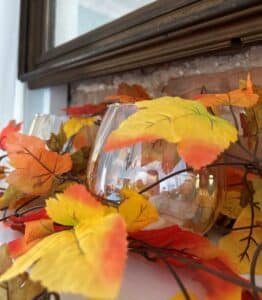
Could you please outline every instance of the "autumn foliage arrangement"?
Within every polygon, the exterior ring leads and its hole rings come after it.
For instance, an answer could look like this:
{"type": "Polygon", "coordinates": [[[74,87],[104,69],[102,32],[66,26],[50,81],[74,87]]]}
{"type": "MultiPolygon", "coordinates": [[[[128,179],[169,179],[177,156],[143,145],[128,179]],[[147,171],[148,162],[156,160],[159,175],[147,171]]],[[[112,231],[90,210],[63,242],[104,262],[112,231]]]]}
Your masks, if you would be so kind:
{"type": "MultiPolygon", "coordinates": [[[[7,152],[1,158],[0,175],[4,185],[1,189],[0,207],[2,211],[1,221],[4,226],[20,232],[20,237],[0,247],[0,295],[8,294],[9,300],[24,299],[48,299],[48,293],[59,299],[59,293],[81,294],[89,299],[117,299],[128,253],[137,253],[153,263],[165,264],[182,290],[171,299],[200,299],[195,291],[187,288],[179,274],[181,270],[204,287],[204,300],[233,300],[261,299],[262,287],[256,286],[255,275],[262,273],[261,245],[262,237],[262,163],[260,137],[262,130],[262,89],[253,85],[249,77],[246,81],[241,81],[239,89],[223,94],[203,94],[190,101],[177,97],[165,97],[153,99],[139,86],[120,85],[117,95],[111,96],[99,105],[88,105],[66,109],[71,118],[62,125],[58,134],[53,133],[48,141],[20,133],[20,125],[12,121],[0,133],[0,148],[7,152]],[[105,199],[90,193],[86,185],[86,168],[91,145],[103,114],[108,104],[115,101],[122,103],[134,102],[138,110],[124,121],[109,137],[103,151],[110,151],[141,142],[164,140],[176,145],[180,156],[188,165],[187,171],[213,167],[225,167],[228,179],[226,189],[227,196],[216,226],[223,235],[217,245],[212,244],[206,237],[175,225],[163,229],[145,230],[146,226],[155,223],[159,217],[157,209],[143,196],[145,191],[157,185],[159,181],[139,191],[124,188],[120,191],[124,201],[117,205],[113,205],[105,199]],[[221,117],[221,108],[226,109],[232,118],[232,123],[221,117]],[[250,272],[250,282],[239,275],[250,272]],[[9,167],[4,163],[7,159],[9,167]]],[[[167,176],[176,176],[176,173],[167,176]]]]}

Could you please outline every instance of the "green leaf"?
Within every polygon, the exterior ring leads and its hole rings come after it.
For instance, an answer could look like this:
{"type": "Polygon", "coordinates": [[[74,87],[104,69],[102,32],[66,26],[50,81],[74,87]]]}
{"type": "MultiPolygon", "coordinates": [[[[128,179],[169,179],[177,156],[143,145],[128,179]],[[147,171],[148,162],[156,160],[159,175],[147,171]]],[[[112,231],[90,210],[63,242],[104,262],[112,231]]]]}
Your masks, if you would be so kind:
{"type": "Polygon", "coordinates": [[[67,138],[65,132],[63,128],[63,125],[61,125],[60,128],[59,133],[57,134],[52,133],[50,138],[47,142],[47,145],[50,150],[53,151],[60,153],[63,149],[64,146],[67,141],[67,138]]]}
{"type": "Polygon", "coordinates": [[[72,173],[74,174],[78,174],[86,170],[87,166],[90,149],[89,147],[84,147],[77,151],[72,154],[71,155],[72,165],[73,165],[72,169],[72,173]]]}
{"type": "Polygon", "coordinates": [[[12,186],[10,184],[7,189],[6,189],[4,193],[0,198],[0,209],[2,209],[8,207],[11,203],[16,201],[17,200],[18,200],[24,196],[24,193],[23,193],[12,186]]]}

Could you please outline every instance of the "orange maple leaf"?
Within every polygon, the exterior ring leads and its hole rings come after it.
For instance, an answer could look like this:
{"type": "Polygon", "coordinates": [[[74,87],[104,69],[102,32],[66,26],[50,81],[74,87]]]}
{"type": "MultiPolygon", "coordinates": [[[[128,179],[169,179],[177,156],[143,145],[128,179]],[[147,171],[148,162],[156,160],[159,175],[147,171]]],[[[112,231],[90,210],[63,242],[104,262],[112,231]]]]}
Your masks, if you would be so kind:
{"type": "Polygon", "coordinates": [[[60,174],[68,172],[72,167],[72,162],[69,154],[61,155],[55,152],[50,151],[45,148],[45,142],[37,137],[24,135],[18,133],[14,133],[8,136],[6,142],[6,147],[11,165],[15,168],[7,178],[7,182],[22,192],[33,195],[39,195],[48,193],[52,186],[54,178],[60,174]]]}
{"type": "Polygon", "coordinates": [[[219,94],[203,94],[196,97],[195,98],[195,99],[203,104],[208,107],[220,105],[229,105],[243,107],[251,107],[256,104],[259,98],[259,96],[253,92],[253,85],[250,76],[250,74],[248,74],[246,84],[245,86],[240,88],[240,89],[233,90],[227,93],[219,94]]]}
{"type": "Polygon", "coordinates": [[[14,132],[20,131],[22,123],[16,123],[16,121],[12,120],[10,121],[9,121],[8,125],[4,128],[3,129],[0,134],[0,149],[5,150],[6,150],[6,140],[8,135],[14,132]]]}

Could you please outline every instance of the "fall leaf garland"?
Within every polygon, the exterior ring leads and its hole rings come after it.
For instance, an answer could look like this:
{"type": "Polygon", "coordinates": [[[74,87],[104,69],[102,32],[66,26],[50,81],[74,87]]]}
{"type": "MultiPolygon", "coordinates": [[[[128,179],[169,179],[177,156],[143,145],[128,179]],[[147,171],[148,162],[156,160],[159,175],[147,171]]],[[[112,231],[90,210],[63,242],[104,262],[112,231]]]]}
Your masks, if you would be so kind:
{"type": "MultiPolygon", "coordinates": [[[[243,177],[252,182],[254,190],[254,198],[252,203],[233,215],[236,220],[232,231],[221,239],[218,247],[211,244],[206,238],[175,225],[164,229],[147,230],[147,226],[157,221],[159,217],[157,209],[142,195],[130,189],[121,189],[122,201],[118,207],[112,207],[98,197],[91,195],[84,185],[74,183],[81,182],[84,170],[80,164],[86,164],[90,144],[86,147],[89,136],[84,129],[94,126],[97,119],[91,115],[103,113],[108,102],[116,100],[122,103],[134,101],[138,111],[125,121],[110,136],[105,147],[106,151],[132,145],[137,142],[149,142],[161,139],[166,140],[164,169],[168,174],[174,162],[172,155],[175,144],[179,156],[195,169],[210,165],[220,154],[239,138],[236,128],[225,120],[209,113],[204,106],[237,105],[250,110],[259,105],[257,91],[249,77],[246,82],[237,90],[225,94],[200,96],[197,100],[187,100],[177,97],[165,97],[149,101],[149,95],[138,85],[129,86],[125,84],[120,85],[117,93],[98,106],[87,105],[81,108],[67,110],[73,115],[88,114],[92,117],[71,118],[61,128],[57,135],[53,134],[47,143],[38,138],[17,133],[21,125],[11,122],[1,134],[3,138],[2,148],[7,150],[9,161],[14,168],[7,178],[9,186],[0,199],[1,208],[9,207],[15,209],[15,215],[4,215],[5,225],[23,232],[22,237],[9,243],[5,246],[1,264],[7,263],[7,267],[1,273],[0,281],[11,282],[30,269],[29,278],[43,285],[32,286],[32,294],[42,292],[44,287],[52,291],[78,293],[90,298],[99,299],[115,299],[119,291],[128,249],[142,255],[147,259],[166,265],[180,285],[176,269],[180,269],[193,279],[201,283],[205,291],[205,300],[238,300],[249,299],[249,291],[256,289],[254,296],[262,290],[237,276],[238,272],[248,272],[251,264],[244,260],[239,265],[239,254],[243,253],[244,242],[236,249],[235,245],[248,236],[261,243],[261,218],[260,211],[261,181],[258,167],[255,174],[250,174],[250,163],[242,173],[238,172],[238,178],[243,177]],[[32,203],[41,200],[42,196],[46,201],[41,201],[35,212],[32,203]],[[244,226],[247,230],[233,230],[244,226]],[[14,264],[9,264],[11,258],[15,258],[14,264]],[[49,261],[54,262],[51,269],[49,261]]],[[[187,297],[199,299],[194,290],[188,289],[181,284],[181,291],[172,298],[177,300],[187,297]]],[[[256,251],[255,242],[245,252],[251,259],[256,251]]],[[[257,264],[257,273],[261,272],[261,262],[259,257],[257,264]]],[[[255,152],[256,146],[253,142],[251,150],[255,152]]],[[[151,161],[150,154],[146,159],[151,161]]]]}

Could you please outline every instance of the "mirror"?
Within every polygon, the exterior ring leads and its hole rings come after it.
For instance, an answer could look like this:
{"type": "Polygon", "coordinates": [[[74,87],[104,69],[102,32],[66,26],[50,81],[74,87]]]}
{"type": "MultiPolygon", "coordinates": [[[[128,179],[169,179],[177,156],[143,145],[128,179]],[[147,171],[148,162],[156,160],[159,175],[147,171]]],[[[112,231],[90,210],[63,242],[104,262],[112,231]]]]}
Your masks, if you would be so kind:
{"type": "Polygon", "coordinates": [[[55,47],[65,43],[110,22],[135,10],[155,1],[153,0],[103,0],[99,1],[87,0],[54,0],[53,6],[54,10],[51,17],[54,35],[51,43],[51,47],[55,47]]]}

